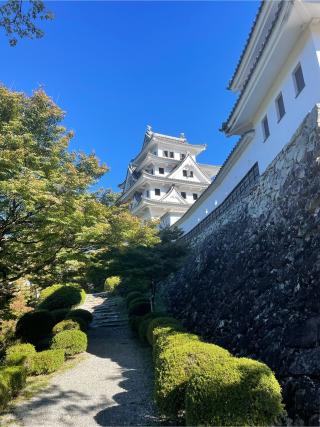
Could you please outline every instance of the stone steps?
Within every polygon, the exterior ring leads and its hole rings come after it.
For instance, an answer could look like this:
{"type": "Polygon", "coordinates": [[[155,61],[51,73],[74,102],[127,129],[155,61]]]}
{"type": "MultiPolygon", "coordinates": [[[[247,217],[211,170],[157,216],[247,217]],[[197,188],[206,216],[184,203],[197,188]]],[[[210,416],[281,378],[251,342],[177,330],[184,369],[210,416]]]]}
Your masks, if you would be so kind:
{"type": "Polygon", "coordinates": [[[123,311],[123,299],[116,297],[108,297],[107,293],[103,293],[93,294],[88,296],[85,303],[82,307],[88,310],[93,314],[93,320],[90,326],[91,328],[122,327],[127,325],[128,321],[127,315],[123,311]]]}

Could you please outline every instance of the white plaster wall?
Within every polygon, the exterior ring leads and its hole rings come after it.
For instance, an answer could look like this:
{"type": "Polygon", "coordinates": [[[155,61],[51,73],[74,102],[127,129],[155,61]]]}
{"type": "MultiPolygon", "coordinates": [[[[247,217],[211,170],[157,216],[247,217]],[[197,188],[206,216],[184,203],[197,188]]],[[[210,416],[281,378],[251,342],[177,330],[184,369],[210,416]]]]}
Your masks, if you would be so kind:
{"type": "Polygon", "coordinates": [[[320,102],[320,69],[319,65],[320,51],[320,33],[314,29],[312,33],[308,33],[303,42],[296,46],[295,50],[291,53],[285,65],[280,72],[277,79],[269,90],[268,95],[262,102],[259,109],[253,119],[255,134],[253,139],[233,166],[227,175],[215,191],[206,198],[197,203],[197,208],[189,217],[187,213],[178,224],[185,232],[189,231],[210,212],[223,201],[257,161],[262,174],[268,166],[285,145],[289,142],[294,133],[306,115],[311,111],[315,104],[320,102]],[[305,86],[301,93],[296,97],[295,88],[292,76],[293,70],[300,61],[305,81],[305,86]],[[278,124],[275,100],[281,90],[282,91],[286,113],[278,124]],[[261,122],[266,113],[268,117],[270,135],[264,143],[262,131],[261,122]]]}

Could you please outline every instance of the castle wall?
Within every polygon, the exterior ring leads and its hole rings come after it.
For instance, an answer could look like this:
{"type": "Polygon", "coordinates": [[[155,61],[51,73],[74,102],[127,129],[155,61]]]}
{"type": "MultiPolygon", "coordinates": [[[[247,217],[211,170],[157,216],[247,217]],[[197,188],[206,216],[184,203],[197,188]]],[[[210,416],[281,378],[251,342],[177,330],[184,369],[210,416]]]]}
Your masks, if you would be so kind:
{"type": "Polygon", "coordinates": [[[307,116],[292,138],[261,176],[258,182],[247,196],[236,202],[222,215],[193,240],[193,246],[183,268],[163,286],[170,311],[184,322],[187,327],[210,341],[226,347],[235,354],[252,357],[266,362],[275,372],[282,385],[289,416],[297,423],[304,421],[308,425],[319,425],[320,409],[320,172],[320,106],[318,105],[307,116]]]}

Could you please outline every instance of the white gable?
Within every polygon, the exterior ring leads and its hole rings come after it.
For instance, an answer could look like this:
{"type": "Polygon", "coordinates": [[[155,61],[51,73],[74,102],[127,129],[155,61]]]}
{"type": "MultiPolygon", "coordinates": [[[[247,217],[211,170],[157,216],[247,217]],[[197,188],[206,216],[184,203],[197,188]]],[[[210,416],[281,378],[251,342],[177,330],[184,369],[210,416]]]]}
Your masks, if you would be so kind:
{"type": "Polygon", "coordinates": [[[169,203],[186,204],[187,204],[186,200],[178,193],[174,186],[170,187],[172,188],[159,200],[169,203]]]}
{"type": "Polygon", "coordinates": [[[188,154],[176,167],[168,176],[168,178],[184,180],[187,180],[191,182],[198,182],[210,184],[211,182],[210,178],[201,171],[199,167],[190,154],[188,154]],[[185,169],[187,172],[187,177],[182,173],[185,169]],[[192,172],[192,177],[190,173],[190,172],[192,172]]]}

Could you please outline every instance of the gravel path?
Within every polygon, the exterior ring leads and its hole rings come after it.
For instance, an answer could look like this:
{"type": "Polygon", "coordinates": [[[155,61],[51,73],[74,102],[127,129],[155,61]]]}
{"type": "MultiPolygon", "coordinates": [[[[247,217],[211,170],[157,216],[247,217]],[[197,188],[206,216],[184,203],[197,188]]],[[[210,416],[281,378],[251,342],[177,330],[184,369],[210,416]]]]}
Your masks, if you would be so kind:
{"type": "MultiPolygon", "coordinates": [[[[111,325],[104,318],[104,327],[97,325],[89,330],[89,344],[87,357],[73,368],[54,377],[48,387],[30,400],[19,405],[15,410],[15,415],[19,421],[13,424],[17,426],[38,427],[74,427],[145,425],[157,425],[155,411],[152,402],[152,370],[150,350],[141,346],[138,341],[134,339],[127,324],[111,325]]],[[[101,296],[95,297],[91,296],[87,304],[93,313],[97,312],[97,317],[100,322],[102,311],[113,318],[116,313],[114,301],[106,300],[101,296]]]]}

